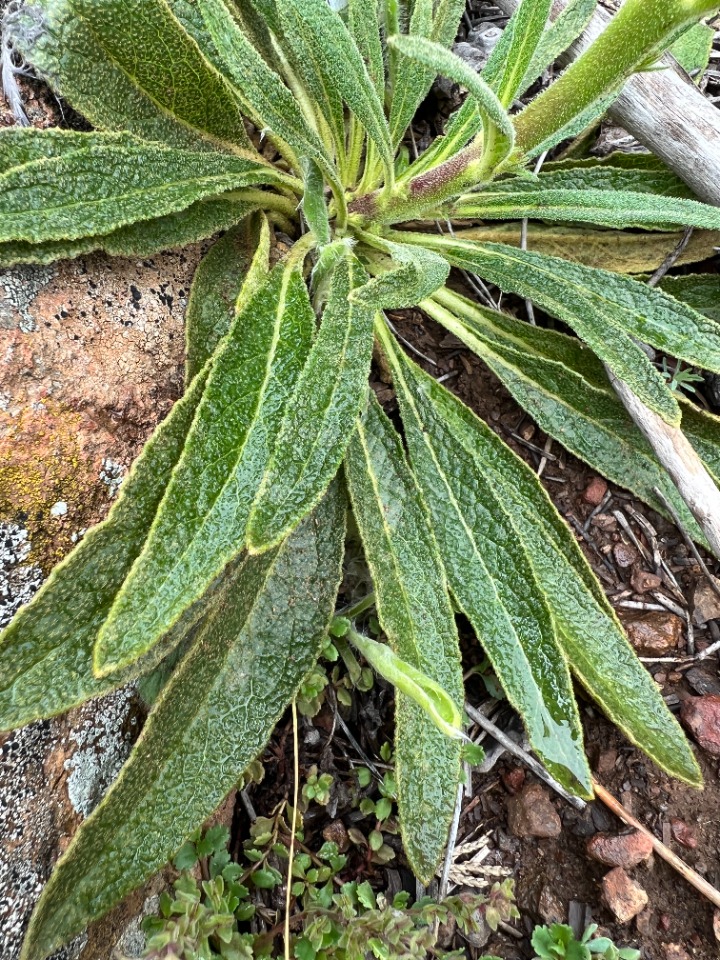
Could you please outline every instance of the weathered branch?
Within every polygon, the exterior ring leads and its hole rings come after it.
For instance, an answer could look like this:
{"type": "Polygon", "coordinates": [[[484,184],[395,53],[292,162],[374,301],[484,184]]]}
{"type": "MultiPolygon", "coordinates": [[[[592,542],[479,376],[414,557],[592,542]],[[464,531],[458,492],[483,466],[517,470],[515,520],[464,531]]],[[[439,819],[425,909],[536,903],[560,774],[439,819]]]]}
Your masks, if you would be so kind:
{"type": "MultiPolygon", "coordinates": [[[[665,69],[635,75],[625,85],[610,111],[611,118],[657,155],[705,201],[720,206],[720,111],[708,101],[671,57],[664,57],[665,69]]],[[[608,372],[613,386],[631,416],[646,437],[703,531],[716,556],[720,557],[720,492],[696,452],[680,429],[671,427],[641,402],[627,386],[608,372]]],[[[566,63],[575,58],[603,31],[611,15],[599,6],[587,28],[565,56],[566,63]]],[[[505,13],[513,14],[521,0],[495,0],[505,13]]],[[[556,15],[564,7],[564,0],[555,0],[552,11],[556,15]]]]}
{"type": "MultiPolygon", "coordinates": [[[[706,202],[720,205],[720,111],[704,97],[672,57],[666,56],[662,61],[668,68],[634,75],[625,85],[609,112],[612,119],[624,128],[655,153],[706,202]]],[[[607,10],[599,6],[586,30],[561,59],[566,63],[576,58],[604,29],[611,17],[607,10]]],[[[519,6],[520,0],[496,0],[497,6],[510,15],[519,6]]],[[[565,0],[555,0],[552,11],[555,16],[564,8],[565,0]]]]}

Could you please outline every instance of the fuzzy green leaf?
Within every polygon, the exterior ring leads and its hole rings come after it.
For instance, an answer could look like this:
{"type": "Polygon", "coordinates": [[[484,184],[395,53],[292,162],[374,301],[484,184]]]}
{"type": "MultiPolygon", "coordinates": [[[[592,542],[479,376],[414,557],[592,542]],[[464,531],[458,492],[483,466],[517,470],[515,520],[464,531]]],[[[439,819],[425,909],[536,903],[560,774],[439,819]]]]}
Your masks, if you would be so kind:
{"type": "Polygon", "coordinates": [[[385,75],[384,58],[379,25],[379,6],[380,0],[349,0],[348,7],[348,23],[350,32],[366,65],[369,74],[379,98],[383,101],[385,92],[385,75]]]}
{"type": "MultiPolygon", "coordinates": [[[[441,560],[416,481],[406,462],[399,437],[375,400],[371,400],[365,416],[359,421],[345,459],[345,474],[375,589],[378,614],[393,651],[414,668],[426,674],[447,692],[458,711],[463,705],[463,687],[457,633],[441,560]]],[[[399,813],[404,845],[415,874],[425,883],[431,881],[447,840],[460,773],[460,742],[449,740],[415,701],[402,693],[397,696],[395,745],[399,813]]]]}
{"type": "Polygon", "coordinates": [[[167,862],[189,836],[208,817],[267,743],[274,727],[317,658],[334,606],[339,582],[344,536],[344,501],[336,484],[316,510],[278,550],[246,561],[223,592],[219,613],[206,624],[196,643],[168,683],[147,722],[128,762],[107,795],[77,833],[55,870],[34,913],[22,953],[23,960],[41,960],[132,891],[167,862]]]}
{"type": "MultiPolygon", "coordinates": [[[[269,270],[269,228],[266,220],[258,215],[247,219],[216,242],[200,263],[194,275],[185,319],[186,335],[186,382],[190,382],[203,367],[221,340],[228,332],[236,316],[238,299],[248,283],[255,288],[263,283],[269,270]]],[[[252,289],[250,295],[257,291],[252,289]]]]}
{"type": "Polygon", "coordinates": [[[0,242],[0,267],[8,267],[20,263],[51,263],[61,259],[69,259],[100,250],[110,256],[145,258],[165,250],[181,247],[210,237],[222,230],[227,230],[240,222],[259,205],[258,197],[245,201],[237,198],[244,194],[240,193],[201,200],[182,211],[151,220],[135,223],[105,235],[87,237],[70,241],[49,241],[38,244],[22,241],[0,242]]]}
{"type": "Polygon", "coordinates": [[[314,161],[308,160],[304,165],[304,194],[302,202],[303,213],[310,229],[317,239],[319,246],[323,247],[331,242],[331,234],[328,210],[324,192],[324,182],[321,170],[314,161]]]}
{"type": "Polygon", "coordinates": [[[310,348],[315,319],[300,271],[279,265],[236,319],[215,360],[208,384],[180,459],[158,511],[143,550],[126,581],[99,636],[95,656],[96,670],[100,676],[126,665],[147,652],[203,593],[225,566],[243,551],[248,513],[265,468],[287,402],[310,348]]]}
{"type": "Polygon", "coordinates": [[[395,348],[386,334],[383,340],[391,362],[411,460],[430,511],[453,596],[473,626],[511,703],[520,713],[534,748],[553,775],[572,789],[589,792],[590,780],[582,744],[582,732],[574,699],[568,667],[559,648],[546,597],[538,585],[527,550],[518,535],[514,517],[492,483],[479,474],[473,459],[421,391],[422,373],[395,348]]]}
{"type": "Polygon", "coordinates": [[[720,323],[720,277],[716,274],[665,277],[661,282],[661,288],[676,299],[686,304],[699,313],[711,320],[720,323]]]}
{"type": "Polygon", "coordinates": [[[328,298],[319,333],[287,406],[287,412],[248,521],[247,544],[250,551],[259,552],[277,544],[317,502],[340,465],[357,417],[364,406],[373,344],[373,310],[350,302],[350,293],[366,281],[367,275],[355,257],[346,253],[335,267],[331,278],[328,298]]]}
{"type": "Polygon", "coordinates": [[[97,146],[17,167],[0,176],[0,242],[23,241],[38,243],[103,235],[127,225],[184,210],[199,200],[245,186],[278,182],[279,176],[269,165],[221,154],[209,154],[158,148],[157,144],[134,144],[126,146],[97,146]]]}
{"type": "MultiPolygon", "coordinates": [[[[404,58],[404,60],[394,61],[395,68],[393,73],[392,96],[389,122],[393,146],[397,147],[411,122],[420,103],[424,98],[433,80],[433,70],[404,58]]],[[[408,27],[408,37],[432,40],[433,22],[433,0],[418,0],[413,5],[408,27]]]]}
{"type": "MultiPolygon", "coordinates": [[[[656,486],[676,508],[687,528],[699,542],[704,542],[701,531],[665,470],[661,467],[647,441],[634,423],[612,388],[601,363],[581,341],[556,331],[532,326],[509,315],[477,306],[464,298],[447,290],[420,305],[430,316],[459,338],[487,364],[518,402],[544,430],[579,458],[619,485],[631,491],[659,512],[666,510],[653,491],[656,486]]],[[[683,429],[687,424],[687,415],[683,410],[683,429]]]]}
{"type": "Polygon", "coordinates": [[[454,54],[438,44],[418,37],[396,35],[388,39],[388,45],[412,61],[428,66],[437,73],[446,76],[467,88],[469,96],[476,101],[481,112],[485,114],[507,142],[507,152],[511,150],[514,137],[514,130],[506,111],[494,92],[467,64],[454,54]]]}
{"type": "MultiPolygon", "coordinates": [[[[339,143],[344,144],[344,123],[342,115],[342,101],[346,103],[362,125],[377,149],[387,171],[392,175],[393,165],[393,150],[390,140],[390,133],[380,98],[356,44],[340,16],[331,10],[326,0],[285,0],[282,8],[283,28],[286,41],[297,58],[310,58],[317,71],[320,86],[327,92],[329,102],[340,98],[340,123],[336,136],[339,143]]],[[[337,120],[333,105],[333,119],[337,120]]]]}
{"type": "Polygon", "coordinates": [[[510,512],[515,530],[529,557],[535,577],[546,597],[558,631],[558,639],[576,677],[616,725],[639,747],[670,774],[698,786],[702,781],[700,771],[682,730],[665,705],[653,681],[632,650],[602,590],[571,533],[556,510],[535,474],[480,420],[453,395],[413,364],[414,388],[445,425],[447,434],[471,461],[477,480],[491,486],[510,512]]]}
{"type": "Polygon", "coordinates": [[[431,251],[418,247],[373,238],[373,242],[396,262],[397,266],[393,266],[371,280],[365,285],[355,290],[350,296],[351,301],[380,309],[395,309],[412,307],[443,285],[447,279],[450,267],[446,260],[431,251]]]}
{"type": "Polygon", "coordinates": [[[550,181],[542,178],[532,184],[524,180],[503,183],[462,198],[449,209],[451,218],[488,220],[503,219],[541,219],[551,221],[585,222],[618,229],[641,227],[653,229],[671,229],[690,226],[716,230],[720,228],[720,211],[715,207],[691,200],[620,190],[553,188],[551,174],[550,181]]]}
{"type": "Polygon", "coordinates": [[[229,75],[235,85],[238,96],[261,129],[267,129],[289,145],[299,156],[315,160],[335,183],[339,185],[332,163],[317,133],[312,129],[299,108],[294,96],[275,71],[271,69],[236,24],[223,0],[196,0],[204,18],[207,28],[226,66],[229,75]]]}
{"type": "Polygon", "coordinates": [[[720,340],[711,323],[661,292],[624,277],[499,244],[476,244],[443,238],[433,238],[432,247],[445,255],[453,264],[479,274],[504,290],[529,298],[551,314],[566,322],[633,390],[639,398],[668,422],[678,425],[680,417],[678,405],[661,374],[656,370],[634,338],[665,349],[674,356],[702,365],[698,355],[711,370],[720,363],[720,340]]]}
{"type": "Polygon", "coordinates": [[[569,0],[552,23],[547,26],[541,38],[517,95],[521,96],[538,76],[547,68],[554,64],[557,59],[581,34],[589,22],[597,6],[597,0],[569,0]]]}
{"type": "Polygon", "coordinates": [[[0,173],[4,174],[12,169],[38,160],[56,158],[75,151],[95,147],[112,146],[139,145],[143,142],[125,133],[112,133],[82,132],[59,129],[44,129],[12,127],[0,130],[0,173]]]}
{"type": "Polygon", "coordinates": [[[483,70],[483,78],[494,89],[503,105],[507,108],[511,106],[516,96],[523,92],[525,77],[529,69],[548,21],[552,0],[522,0],[521,4],[509,22],[483,70]]]}
{"type": "Polygon", "coordinates": [[[143,138],[196,149],[252,150],[237,101],[228,83],[208,61],[163,0],[38,0],[22,8],[15,31],[15,43],[25,57],[49,80],[55,90],[101,130],[127,130],[143,138]]]}
{"type": "MultiPolygon", "coordinates": [[[[208,375],[200,375],[149,440],[123,484],[106,520],[90,530],[64,561],[57,566],[31,603],[20,609],[0,637],[0,730],[10,730],[40,718],[56,715],[125,683],[133,671],[96,679],[92,669],[92,654],[97,635],[132,565],[140,552],[175,463],[179,458],[208,375]]],[[[137,665],[138,670],[154,666],[153,659],[137,665]]],[[[165,642],[158,649],[162,655],[169,651],[165,642]]]]}
{"type": "MultiPolygon", "coordinates": [[[[571,161],[562,161],[546,164],[534,182],[541,188],[551,189],[625,191],[695,199],[691,189],[675,174],[653,155],[623,155],[612,154],[602,160],[595,158],[571,161]]],[[[512,191],[519,183],[512,180],[498,182],[498,187],[512,191]]]]}

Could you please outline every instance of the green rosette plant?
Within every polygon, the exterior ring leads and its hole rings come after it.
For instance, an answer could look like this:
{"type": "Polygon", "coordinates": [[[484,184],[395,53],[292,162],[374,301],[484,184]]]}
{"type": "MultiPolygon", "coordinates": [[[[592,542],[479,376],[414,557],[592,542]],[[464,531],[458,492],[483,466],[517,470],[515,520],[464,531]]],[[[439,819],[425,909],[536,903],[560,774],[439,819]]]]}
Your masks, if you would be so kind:
{"type": "Polygon", "coordinates": [[[669,424],[680,424],[710,471],[720,477],[720,433],[716,419],[679,400],[638,342],[697,368],[720,373],[720,338],[701,283],[654,290],[623,271],[657,265],[688,224],[698,228],[688,256],[709,256],[720,229],[720,211],[694,200],[685,185],[650,155],[555,162],[534,173],[532,160],[597,119],[632,72],[651,67],[668,45],[718,5],[710,0],[627,0],[604,34],[545,91],[516,111],[517,100],[584,28],[595,2],[572,0],[552,23],[549,0],[524,0],[480,76],[449,51],[464,5],[462,0],[352,0],[338,13],[321,0],[28,0],[5,19],[14,50],[91,124],[93,131],[10,129],[0,131],[0,264],[43,263],[96,251],[137,257],[223,233],[198,267],[187,311],[187,391],[144,448],[105,521],[90,531],[5,631],[0,642],[0,728],[7,730],[63,711],[176,662],[122,773],[59,861],[32,918],[22,957],[42,960],[157,871],[207,818],[262,749],[325,645],[340,582],[347,510],[352,509],[372,577],[378,618],[390,648],[386,654],[354,631],[352,640],[398,686],[395,743],[398,808],[407,857],[421,881],[433,877],[445,843],[461,772],[462,681],[455,610],[465,613],[544,766],[566,787],[586,797],[592,790],[573,685],[574,678],[633,742],[672,775],[697,785],[701,775],[688,744],[633,651],[577,543],[532,471],[469,408],[404,354],[383,311],[417,306],[475,351],[550,436],[658,509],[657,486],[702,543],[702,533],[608,383],[606,366],[669,424]],[[443,134],[415,159],[402,144],[409,126],[437,73],[453,79],[469,93],[443,134]],[[536,303],[578,336],[530,325],[505,312],[471,301],[447,284],[453,266],[536,303]],[[393,376],[405,441],[367,389],[374,348],[393,376]],[[585,255],[609,237],[607,270],[585,255]],[[294,242],[278,259],[277,230],[294,242]],[[530,221],[527,248],[520,244],[520,221],[530,221]]]}

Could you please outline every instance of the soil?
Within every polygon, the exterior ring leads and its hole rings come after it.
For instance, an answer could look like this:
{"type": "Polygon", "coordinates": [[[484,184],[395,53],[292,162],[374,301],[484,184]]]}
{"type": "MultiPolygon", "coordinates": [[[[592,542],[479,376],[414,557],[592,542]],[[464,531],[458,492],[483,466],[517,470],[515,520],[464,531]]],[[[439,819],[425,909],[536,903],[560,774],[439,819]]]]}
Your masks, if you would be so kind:
{"type": "MultiPolygon", "coordinates": [[[[139,262],[90,257],[61,266],[0,274],[0,356],[3,360],[0,414],[0,461],[8,473],[0,493],[0,597],[27,601],[53,563],[89,525],[105,515],[121,477],[156,423],[166,414],[182,388],[182,318],[192,274],[203,249],[197,247],[139,262]]],[[[597,800],[580,813],[557,796],[550,797],[563,825],[559,838],[514,837],[508,825],[508,800],[535,777],[486,740],[485,748],[496,760],[485,772],[476,771],[461,814],[457,844],[487,834],[491,851],[483,863],[515,878],[520,919],[481,949],[458,941],[472,959],[489,952],[508,960],[532,957],[528,936],[536,922],[565,921],[580,931],[592,920],[617,943],[639,946],[648,960],[718,957],[712,906],[657,856],[628,872],[648,894],[648,907],[626,925],[617,924],[601,898],[601,882],[608,869],[587,856],[586,841],[598,832],[618,833],[623,827],[597,800]]],[[[15,960],[30,910],[53,864],[74,830],[112,780],[142,722],[142,709],[129,691],[60,719],[1,737],[0,812],[5,811],[0,846],[0,957],[15,960]],[[82,740],[88,729],[101,731],[95,741],[82,740]],[[89,771],[78,788],[77,769],[89,771]]],[[[480,361],[417,310],[392,315],[393,323],[423,367],[438,376],[536,470],[546,453],[542,480],[559,510],[577,530],[580,544],[617,609],[626,616],[630,608],[616,605],[649,601],[635,590],[639,573],[657,573],[634,549],[613,511],[620,511],[642,545],[656,548],[678,580],[679,594],[663,585],[658,592],[686,612],[692,611],[694,591],[705,577],[675,527],[622,490],[610,484],[599,511],[586,497],[598,475],[545,437],[480,361]],[[652,543],[635,517],[640,516],[657,532],[652,543]],[[624,552],[632,561],[627,567],[618,561],[624,552]]],[[[590,760],[597,779],[652,832],[715,886],[720,886],[720,761],[697,747],[706,785],[702,793],[669,779],[622,737],[578,691],[590,760]],[[675,819],[687,825],[697,846],[682,845],[675,819]]],[[[359,815],[351,787],[353,766],[369,758],[380,765],[380,746],[392,738],[392,694],[378,681],[349,708],[338,708],[331,694],[315,719],[301,719],[301,776],[314,765],[335,777],[328,807],[311,806],[305,821],[307,846],[317,850],[325,835],[354,829],[366,836],[375,824],[359,815]]],[[[231,826],[233,848],[238,851],[249,824],[248,808],[268,816],[292,787],[292,729],[285,716],[266,752],[264,781],[230,797],[216,818],[231,826]]],[[[684,626],[673,661],[647,664],[674,712],[688,696],[720,692],[717,655],[695,664],[681,664],[688,634],[684,626]]],[[[162,877],[62,955],[87,960],[108,960],[120,942],[124,955],[138,955],[133,918],[162,883],[162,877]]],[[[368,878],[378,890],[417,892],[396,837],[385,838],[398,855],[387,865],[376,863],[363,844],[352,846],[343,879],[368,878]]],[[[57,106],[42,85],[24,86],[31,122],[42,127],[58,120],[57,106]]],[[[438,92],[417,129],[418,139],[436,133],[438,120],[453,104],[438,92]]],[[[468,680],[468,700],[486,710],[494,705],[487,685],[475,675],[468,680]]],[[[461,622],[465,667],[476,666],[482,653],[461,622]]],[[[500,701],[492,719],[520,739],[518,721],[500,701]]],[[[394,413],[392,390],[376,367],[374,389],[390,414],[394,413]]],[[[720,620],[694,629],[698,652],[715,639],[720,620]]],[[[0,109],[0,125],[13,122],[0,109]]],[[[719,564],[705,556],[715,574],[719,564]]]]}

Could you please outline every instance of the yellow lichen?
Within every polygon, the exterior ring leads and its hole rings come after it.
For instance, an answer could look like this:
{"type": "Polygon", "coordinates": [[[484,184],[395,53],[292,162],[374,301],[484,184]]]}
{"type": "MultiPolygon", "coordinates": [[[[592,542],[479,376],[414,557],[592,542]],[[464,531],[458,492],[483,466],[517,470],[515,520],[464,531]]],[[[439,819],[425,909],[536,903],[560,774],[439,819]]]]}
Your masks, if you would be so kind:
{"type": "Polygon", "coordinates": [[[80,427],[83,415],[49,400],[38,410],[26,409],[17,416],[0,415],[0,518],[19,523],[27,529],[32,547],[29,561],[38,565],[46,572],[73,547],[73,535],[93,521],[106,497],[104,489],[98,478],[97,466],[84,448],[80,427]],[[52,509],[58,503],[67,504],[67,511],[61,515],[53,515],[52,509]]]}

